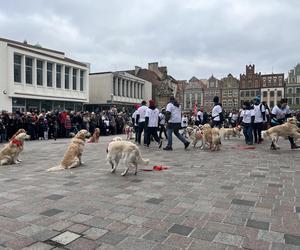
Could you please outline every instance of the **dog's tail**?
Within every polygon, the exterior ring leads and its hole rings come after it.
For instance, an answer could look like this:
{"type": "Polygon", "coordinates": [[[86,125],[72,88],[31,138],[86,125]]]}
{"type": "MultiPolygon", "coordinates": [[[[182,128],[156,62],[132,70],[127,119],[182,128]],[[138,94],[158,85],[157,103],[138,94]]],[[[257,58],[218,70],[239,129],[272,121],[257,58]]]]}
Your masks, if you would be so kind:
{"type": "Polygon", "coordinates": [[[266,131],[262,131],[261,134],[264,139],[268,137],[269,137],[269,133],[268,130],[264,130],[266,131]]]}
{"type": "Polygon", "coordinates": [[[60,165],[58,166],[57,166],[47,169],[47,172],[56,171],[63,170],[64,168],[60,165]]]}
{"type": "Polygon", "coordinates": [[[139,153],[138,163],[145,165],[148,165],[149,163],[149,159],[146,159],[142,158],[140,154],[139,153]]]}

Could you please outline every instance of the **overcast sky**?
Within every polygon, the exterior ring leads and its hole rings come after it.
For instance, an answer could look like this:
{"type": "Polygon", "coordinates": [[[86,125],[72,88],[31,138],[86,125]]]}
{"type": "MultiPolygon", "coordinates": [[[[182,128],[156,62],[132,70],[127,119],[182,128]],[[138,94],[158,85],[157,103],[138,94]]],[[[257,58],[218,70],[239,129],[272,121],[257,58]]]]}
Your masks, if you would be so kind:
{"type": "Polygon", "coordinates": [[[132,69],[136,65],[146,68],[148,62],[158,61],[161,65],[168,66],[168,72],[177,79],[189,79],[194,75],[199,78],[208,78],[212,73],[218,77],[223,77],[230,72],[237,76],[245,71],[245,64],[255,64],[257,71],[264,73],[278,72],[287,74],[288,70],[300,61],[300,0],[106,0],[12,0],[6,1],[2,0],[0,11],[0,37],[14,39],[20,41],[26,40],[31,44],[39,43],[44,47],[64,51],[68,57],[91,63],[91,72],[132,69]]]}

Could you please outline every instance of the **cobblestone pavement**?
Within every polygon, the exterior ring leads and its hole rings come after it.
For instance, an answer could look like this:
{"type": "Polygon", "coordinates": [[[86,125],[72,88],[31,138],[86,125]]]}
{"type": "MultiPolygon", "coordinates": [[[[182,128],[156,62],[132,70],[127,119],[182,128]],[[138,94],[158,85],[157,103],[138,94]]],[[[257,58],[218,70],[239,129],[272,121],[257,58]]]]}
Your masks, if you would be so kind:
{"type": "Polygon", "coordinates": [[[154,144],[147,148],[142,147],[143,157],[151,159],[149,167],[141,167],[136,177],[131,171],[125,178],[120,175],[124,167],[119,167],[116,174],[111,174],[109,166],[105,164],[106,148],[112,137],[101,137],[99,144],[87,144],[83,156],[84,166],[76,169],[47,173],[46,169],[60,162],[69,140],[27,142],[20,158],[24,161],[17,166],[0,167],[0,249],[82,249],[86,250],[93,249],[225,249],[300,249],[300,150],[290,151],[287,141],[280,140],[281,150],[274,152],[269,150],[269,142],[258,146],[254,149],[243,150],[236,146],[243,145],[243,139],[235,138],[229,141],[224,141],[220,152],[212,152],[191,148],[186,152],[181,143],[176,141],[173,152],[165,152],[158,149],[154,144]],[[164,171],[142,171],[146,168],[150,169],[155,165],[164,165],[170,168],[164,171]]]}

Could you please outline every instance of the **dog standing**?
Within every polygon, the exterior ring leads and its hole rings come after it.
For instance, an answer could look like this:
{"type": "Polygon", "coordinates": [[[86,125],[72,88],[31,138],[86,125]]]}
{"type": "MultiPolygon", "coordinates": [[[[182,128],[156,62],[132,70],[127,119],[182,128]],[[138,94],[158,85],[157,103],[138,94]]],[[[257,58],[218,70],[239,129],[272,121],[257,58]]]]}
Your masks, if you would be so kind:
{"type": "MultiPolygon", "coordinates": [[[[203,131],[198,126],[195,126],[191,127],[187,127],[185,130],[189,136],[189,138],[193,139],[191,144],[195,147],[196,147],[196,145],[200,140],[203,144],[203,131]]],[[[201,146],[202,148],[202,145],[201,146]]]]}
{"type": "Polygon", "coordinates": [[[31,137],[25,133],[27,132],[21,132],[26,130],[24,130],[20,131],[20,129],[12,138],[9,143],[4,146],[4,147],[0,152],[0,165],[7,165],[16,164],[21,162],[18,158],[19,154],[23,151],[24,147],[24,142],[25,140],[30,138],[31,137]]]}
{"type": "Polygon", "coordinates": [[[211,129],[212,137],[211,150],[215,151],[216,150],[220,150],[221,141],[220,130],[217,128],[213,128],[211,129]]]}
{"type": "Polygon", "coordinates": [[[129,140],[133,139],[133,128],[131,126],[127,125],[126,124],[124,130],[127,137],[126,139],[129,140]]]}
{"type": "Polygon", "coordinates": [[[83,129],[78,132],[72,140],[66,152],[65,153],[63,158],[59,166],[56,166],[48,169],[47,171],[54,171],[73,168],[80,166],[82,164],[81,157],[84,149],[85,143],[85,139],[90,136],[90,133],[86,130],[83,129]]]}
{"type": "Polygon", "coordinates": [[[116,170],[119,164],[120,160],[124,159],[125,164],[125,168],[124,172],[120,175],[124,176],[126,175],[129,169],[129,168],[133,167],[135,169],[134,173],[136,176],[137,172],[138,164],[142,164],[146,165],[149,163],[149,159],[144,159],[141,157],[141,153],[139,148],[138,147],[138,146],[131,142],[125,141],[113,141],[109,143],[108,148],[107,160],[111,165],[112,169],[111,171],[113,174],[116,170]]]}

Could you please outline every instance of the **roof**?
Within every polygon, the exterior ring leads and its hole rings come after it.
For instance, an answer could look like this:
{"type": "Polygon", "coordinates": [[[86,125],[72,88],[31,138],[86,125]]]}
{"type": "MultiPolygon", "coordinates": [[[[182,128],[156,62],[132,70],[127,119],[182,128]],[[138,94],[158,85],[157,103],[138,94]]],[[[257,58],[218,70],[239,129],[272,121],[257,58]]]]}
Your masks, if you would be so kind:
{"type": "Polygon", "coordinates": [[[80,66],[86,67],[88,66],[84,63],[77,61],[74,60],[67,57],[62,57],[54,56],[50,54],[48,54],[34,50],[20,46],[13,44],[10,43],[6,44],[10,47],[11,47],[27,51],[33,53],[49,57],[55,59],[65,61],[71,63],[76,64],[80,66]]]}
{"type": "Polygon", "coordinates": [[[189,82],[194,81],[199,81],[199,79],[197,77],[193,76],[189,81],[189,82]]]}
{"type": "Polygon", "coordinates": [[[135,76],[141,78],[150,82],[154,85],[160,85],[162,81],[157,75],[156,73],[147,69],[139,69],[138,73],[139,74],[135,75],[135,70],[132,70],[124,71],[135,76]]]}
{"type": "Polygon", "coordinates": [[[46,48],[40,47],[38,47],[34,45],[28,44],[21,42],[0,37],[0,41],[4,42],[11,43],[19,45],[26,47],[31,48],[42,50],[54,53],[58,53],[59,54],[64,55],[64,52],[59,51],[46,48]]]}

